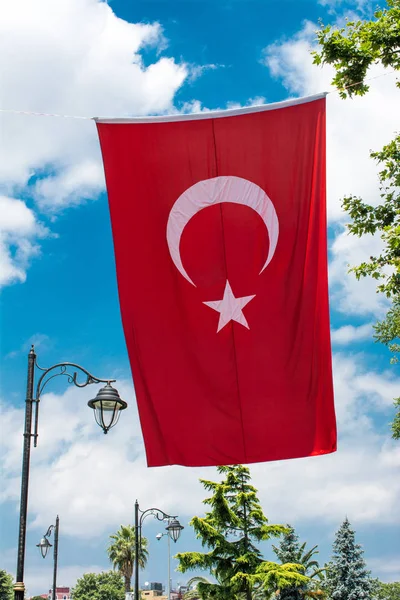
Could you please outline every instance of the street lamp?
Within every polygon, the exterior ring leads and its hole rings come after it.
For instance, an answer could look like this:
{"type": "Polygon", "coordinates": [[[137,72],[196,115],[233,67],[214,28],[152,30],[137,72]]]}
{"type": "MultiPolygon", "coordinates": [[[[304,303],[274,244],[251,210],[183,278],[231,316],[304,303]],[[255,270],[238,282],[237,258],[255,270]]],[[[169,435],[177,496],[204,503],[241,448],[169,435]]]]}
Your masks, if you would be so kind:
{"type": "Polygon", "coordinates": [[[159,542],[163,538],[161,537],[167,536],[168,540],[168,570],[167,599],[170,600],[171,588],[171,563],[170,542],[171,538],[176,544],[181,532],[184,528],[179,522],[176,518],[170,520],[169,524],[166,528],[167,532],[165,533],[159,533],[156,537],[159,542]]]}
{"type": "Polygon", "coordinates": [[[56,520],[56,525],[50,525],[46,533],[37,546],[39,547],[43,558],[45,558],[50,547],[52,546],[48,538],[49,538],[54,529],[54,562],[53,577],[52,596],[52,600],[56,600],[57,571],[58,549],[59,525],[59,519],[58,514],[56,520]]]}
{"type": "Polygon", "coordinates": [[[52,545],[48,539],[47,537],[42,537],[40,543],[36,545],[40,550],[43,558],[45,558],[48,550],[52,545]]]}
{"type": "Polygon", "coordinates": [[[127,403],[120,398],[116,389],[110,385],[116,380],[110,379],[102,379],[95,377],[82,367],[76,364],[67,362],[56,364],[46,369],[38,366],[33,344],[28,355],[27,386],[25,412],[25,421],[22,468],[20,514],[16,582],[14,586],[14,600],[24,600],[25,589],[24,578],[24,570],[28,492],[31,443],[31,438],[34,438],[34,447],[37,447],[38,429],[39,405],[41,395],[48,382],[55,377],[63,375],[67,377],[69,383],[81,388],[94,383],[106,383],[104,387],[100,389],[96,397],[88,402],[89,406],[95,410],[95,417],[97,422],[102,428],[105,434],[117,423],[120,412],[127,407],[127,403]],[[37,381],[36,392],[34,396],[34,384],[35,368],[43,372],[37,381]],[[77,381],[77,372],[72,369],[80,371],[86,378],[81,382],[77,381]],[[32,420],[33,406],[35,406],[34,432],[32,435],[32,420]]]}
{"type": "MultiPolygon", "coordinates": [[[[172,516],[165,513],[161,510],[157,508],[151,508],[141,512],[137,499],[135,505],[135,583],[134,600],[139,600],[139,558],[141,546],[142,528],[143,521],[147,516],[152,515],[159,521],[168,521],[168,523],[175,523],[173,528],[169,531],[169,525],[166,529],[168,530],[168,537],[173,534],[169,533],[174,531],[174,543],[178,540],[180,533],[183,528],[177,519],[177,516],[172,516]]],[[[168,586],[170,585],[168,579],[168,586]]]]}

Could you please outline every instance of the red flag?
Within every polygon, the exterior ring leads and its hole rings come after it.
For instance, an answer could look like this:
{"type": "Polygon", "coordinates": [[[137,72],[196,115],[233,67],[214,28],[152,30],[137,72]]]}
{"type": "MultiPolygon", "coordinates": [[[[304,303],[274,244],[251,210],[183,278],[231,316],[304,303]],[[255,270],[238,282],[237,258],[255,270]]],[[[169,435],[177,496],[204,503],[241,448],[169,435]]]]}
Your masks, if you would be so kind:
{"type": "Polygon", "coordinates": [[[121,310],[149,466],[176,464],[192,466],[249,463],[330,453],[336,450],[336,432],[332,385],[327,274],[325,182],[325,97],[320,96],[272,105],[219,113],[124,120],[97,120],[105,168],[113,232],[121,310]]]}

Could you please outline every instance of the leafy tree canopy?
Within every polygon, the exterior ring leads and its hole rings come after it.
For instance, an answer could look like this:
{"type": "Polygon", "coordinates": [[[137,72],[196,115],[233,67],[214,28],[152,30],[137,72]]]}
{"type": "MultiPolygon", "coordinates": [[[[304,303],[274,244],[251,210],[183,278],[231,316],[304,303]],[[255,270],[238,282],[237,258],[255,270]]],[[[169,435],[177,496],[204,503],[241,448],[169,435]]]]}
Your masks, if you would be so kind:
{"type": "Polygon", "coordinates": [[[112,571],[111,571],[98,574],[92,573],[85,574],[77,580],[76,586],[72,589],[72,596],[74,600],[124,600],[125,596],[124,583],[123,579],[119,573],[112,571]]]}
{"type": "Polygon", "coordinates": [[[250,483],[250,473],[248,468],[241,465],[219,467],[218,472],[225,477],[221,482],[200,480],[204,487],[212,495],[203,501],[209,510],[204,518],[195,516],[190,523],[203,546],[209,548],[208,552],[189,552],[177,554],[179,564],[178,571],[185,572],[192,569],[200,569],[208,571],[216,579],[215,584],[203,578],[197,578],[197,590],[201,600],[252,600],[256,598],[267,597],[271,591],[296,583],[306,582],[307,578],[301,572],[303,567],[293,564],[280,565],[269,561],[264,561],[258,543],[283,534],[286,530],[283,525],[270,525],[263,512],[257,495],[257,491],[250,483]]]}
{"type": "Polygon", "coordinates": [[[400,597],[400,582],[386,583],[380,582],[378,581],[376,585],[376,590],[374,596],[374,600],[398,600],[400,597]]]}
{"type": "Polygon", "coordinates": [[[315,65],[328,64],[335,66],[336,74],[332,82],[339,91],[343,99],[354,94],[363,95],[370,89],[365,81],[368,70],[371,66],[378,63],[395,70],[400,70],[400,0],[387,0],[386,8],[376,10],[372,20],[357,20],[347,21],[346,26],[341,28],[322,24],[317,34],[320,50],[313,53],[315,65]]]}
{"type": "Polygon", "coordinates": [[[0,569],[0,600],[12,600],[14,596],[13,587],[13,580],[12,576],[2,569],[0,569]]]}
{"type": "MultiPolygon", "coordinates": [[[[350,233],[359,237],[369,234],[381,235],[384,250],[377,256],[372,256],[366,261],[351,269],[358,279],[369,276],[377,280],[377,291],[384,294],[392,304],[385,318],[375,325],[375,339],[388,346],[393,355],[392,362],[398,362],[400,331],[400,136],[397,132],[392,140],[381,149],[370,153],[371,158],[378,164],[379,172],[380,198],[375,206],[367,204],[360,198],[351,195],[343,199],[342,206],[351,218],[348,228],[350,233]]],[[[368,69],[376,63],[396,71],[400,71],[400,0],[388,0],[385,8],[376,10],[372,20],[348,21],[345,27],[321,26],[317,34],[320,49],[314,53],[314,63],[319,65],[328,64],[334,66],[336,73],[332,81],[343,98],[366,94],[370,88],[366,81],[368,69]]],[[[394,403],[397,410],[392,427],[392,431],[394,439],[400,439],[400,398],[396,398],[394,403]]],[[[395,83],[400,88],[400,81],[395,83]]]]}

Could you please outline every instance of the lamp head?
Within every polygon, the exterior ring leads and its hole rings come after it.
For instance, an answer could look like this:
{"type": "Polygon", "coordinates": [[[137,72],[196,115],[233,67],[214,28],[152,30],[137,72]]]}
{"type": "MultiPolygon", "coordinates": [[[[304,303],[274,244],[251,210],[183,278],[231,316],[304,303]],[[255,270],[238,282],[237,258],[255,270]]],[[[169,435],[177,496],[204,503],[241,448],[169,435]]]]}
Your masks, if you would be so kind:
{"type": "Polygon", "coordinates": [[[170,536],[173,540],[176,543],[180,536],[181,532],[184,528],[179,522],[176,518],[174,518],[170,520],[169,524],[166,528],[170,536]]]}
{"type": "Polygon", "coordinates": [[[127,403],[121,399],[117,390],[108,382],[107,385],[101,388],[98,392],[95,398],[88,402],[88,406],[95,410],[95,419],[97,423],[103,430],[105,434],[117,423],[120,415],[120,411],[127,408],[127,403]]]}
{"type": "Polygon", "coordinates": [[[43,537],[40,542],[40,543],[36,545],[40,550],[43,558],[45,558],[47,554],[49,548],[52,546],[47,537],[43,537]]]}

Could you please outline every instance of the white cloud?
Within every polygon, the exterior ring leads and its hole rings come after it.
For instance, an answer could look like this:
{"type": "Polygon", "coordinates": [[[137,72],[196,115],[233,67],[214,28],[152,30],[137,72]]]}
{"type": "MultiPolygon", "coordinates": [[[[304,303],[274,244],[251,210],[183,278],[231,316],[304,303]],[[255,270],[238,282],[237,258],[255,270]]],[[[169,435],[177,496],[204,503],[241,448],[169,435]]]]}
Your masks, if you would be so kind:
{"type": "MultiPolygon", "coordinates": [[[[168,57],[160,56],[149,66],[144,65],[140,52],[147,47],[153,47],[160,51],[167,45],[160,24],[129,23],[117,17],[107,3],[100,0],[57,0],[57,11],[52,0],[16,0],[4,6],[0,23],[0,70],[2,74],[2,108],[65,115],[80,115],[84,116],[145,114],[172,110],[174,96],[189,74],[189,67],[168,57]]],[[[0,159],[0,185],[9,205],[14,202],[12,212],[19,220],[17,225],[9,222],[11,216],[5,214],[7,233],[1,232],[0,247],[2,284],[25,280],[29,259],[39,252],[37,219],[21,200],[11,200],[22,196],[33,196],[39,210],[48,214],[97,196],[104,188],[104,175],[94,121],[32,116],[0,113],[2,139],[0,159]]]]}
{"type": "Polygon", "coordinates": [[[375,572],[379,573],[385,582],[392,582],[400,580],[400,555],[391,558],[387,557],[383,558],[373,558],[368,560],[368,566],[375,572]]]}
{"type": "Polygon", "coordinates": [[[0,212],[1,216],[0,225],[0,286],[18,281],[23,282],[26,277],[26,270],[32,257],[39,253],[39,247],[36,242],[38,238],[48,235],[48,230],[38,223],[34,213],[23,201],[5,196],[0,196],[0,212]]]}
{"type": "Polygon", "coordinates": [[[376,293],[377,282],[369,277],[357,279],[354,273],[349,273],[350,267],[356,266],[369,259],[370,255],[379,255],[383,247],[381,237],[366,235],[360,238],[350,235],[344,227],[339,226],[339,230],[330,248],[329,277],[332,303],[336,309],[351,315],[373,315],[380,318],[387,309],[388,304],[386,298],[381,294],[376,293]]]}
{"type": "MultiPolygon", "coordinates": [[[[186,66],[163,56],[146,68],[143,64],[140,52],[146,46],[160,47],[165,43],[160,24],[133,24],[117,18],[108,4],[97,0],[60,0],[55,11],[51,0],[18,0],[8,4],[1,22],[1,67],[3,82],[3,107],[31,111],[90,116],[113,114],[140,114],[168,110],[172,105],[174,95],[189,73],[186,66]]],[[[46,164],[65,178],[64,202],[68,202],[72,181],[75,176],[77,190],[85,177],[76,175],[77,168],[83,164],[88,172],[88,181],[93,181],[93,161],[101,164],[94,122],[32,117],[6,114],[3,118],[4,155],[0,163],[0,177],[12,186],[26,184],[33,174],[39,175],[46,164]]]]}
{"type": "Polygon", "coordinates": [[[332,330],[331,335],[331,339],[334,344],[341,345],[347,345],[353,342],[359,341],[371,338],[373,333],[372,325],[369,323],[362,325],[358,326],[348,325],[343,326],[337,329],[332,330]]]}
{"type": "MultiPolygon", "coordinates": [[[[360,12],[361,14],[368,9],[370,10],[372,4],[371,0],[350,0],[350,2],[346,2],[346,4],[350,4],[358,14],[357,13],[356,18],[359,18],[360,12]]],[[[341,9],[346,0],[318,0],[318,3],[328,8],[328,12],[332,14],[336,14],[336,9],[341,9]]]]}
{"type": "MultiPolygon", "coordinates": [[[[200,511],[204,490],[197,482],[200,476],[215,477],[214,469],[171,467],[152,469],[146,467],[141,434],[134,404],[132,386],[121,380],[116,387],[131,406],[121,416],[119,423],[107,436],[103,436],[86,404],[96,391],[93,385],[80,391],[70,386],[62,396],[47,393],[41,401],[40,434],[37,448],[32,450],[30,486],[30,527],[40,530],[47,526],[48,514],[62,514],[64,534],[91,539],[132,519],[132,500],[137,492],[137,482],[140,481],[140,502],[144,505],[159,505],[180,515],[185,525],[188,517],[200,511]],[[113,507],[104,511],[104,506],[113,507]]],[[[399,523],[400,484],[395,474],[399,466],[399,449],[388,437],[387,431],[382,435],[375,432],[367,410],[390,415],[393,394],[400,384],[390,373],[363,372],[361,358],[348,358],[337,354],[335,361],[335,388],[340,437],[339,452],[328,456],[255,465],[251,469],[266,512],[272,520],[294,522],[314,520],[335,525],[347,514],[355,523],[399,523]]],[[[21,438],[23,409],[3,408],[2,423],[8,433],[1,441],[0,455],[4,475],[1,501],[14,501],[17,511],[20,483],[21,438]]]]}
{"type": "Polygon", "coordinates": [[[190,74],[190,80],[193,81],[202,76],[205,72],[209,71],[213,71],[221,68],[225,68],[225,65],[221,64],[217,64],[211,63],[210,64],[200,65],[194,65],[191,67],[190,74]]]}
{"type": "Polygon", "coordinates": [[[48,335],[40,333],[36,333],[28,338],[19,348],[12,351],[7,354],[4,358],[10,359],[14,358],[19,355],[28,353],[32,345],[34,345],[36,350],[40,349],[42,352],[48,350],[52,345],[52,341],[48,335]]]}
{"type": "Polygon", "coordinates": [[[265,104],[266,100],[264,96],[257,96],[253,98],[249,98],[245,104],[233,101],[228,101],[224,107],[215,107],[211,109],[202,105],[202,103],[198,100],[194,100],[187,102],[183,103],[180,107],[170,112],[175,112],[176,114],[183,113],[198,113],[202,112],[206,113],[212,111],[218,111],[230,109],[234,109],[241,108],[245,106],[256,106],[260,105],[265,104]]]}
{"type": "MultiPolygon", "coordinates": [[[[26,568],[25,580],[29,582],[26,592],[29,599],[30,594],[41,593],[45,593],[50,587],[50,582],[52,582],[53,566],[50,560],[44,561],[39,568],[26,568]]],[[[84,573],[101,573],[106,569],[97,565],[89,565],[82,565],[58,566],[57,573],[57,587],[69,587],[75,583],[84,573]]]]}
{"type": "Polygon", "coordinates": [[[261,96],[257,96],[253,98],[249,98],[245,105],[240,104],[239,102],[231,101],[227,102],[226,108],[229,109],[236,109],[240,108],[244,106],[258,106],[266,103],[266,101],[265,97],[261,96]]]}
{"type": "Polygon", "coordinates": [[[41,204],[42,208],[47,208],[53,210],[63,206],[67,197],[69,205],[82,203],[85,200],[95,198],[104,189],[105,185],[104,173],[100,161],[88,160],[88,161],[73,165],[69,168],[53,176],[48,176],[38,181],[35,185],[35,194],[37,201],[41,204]]]}

